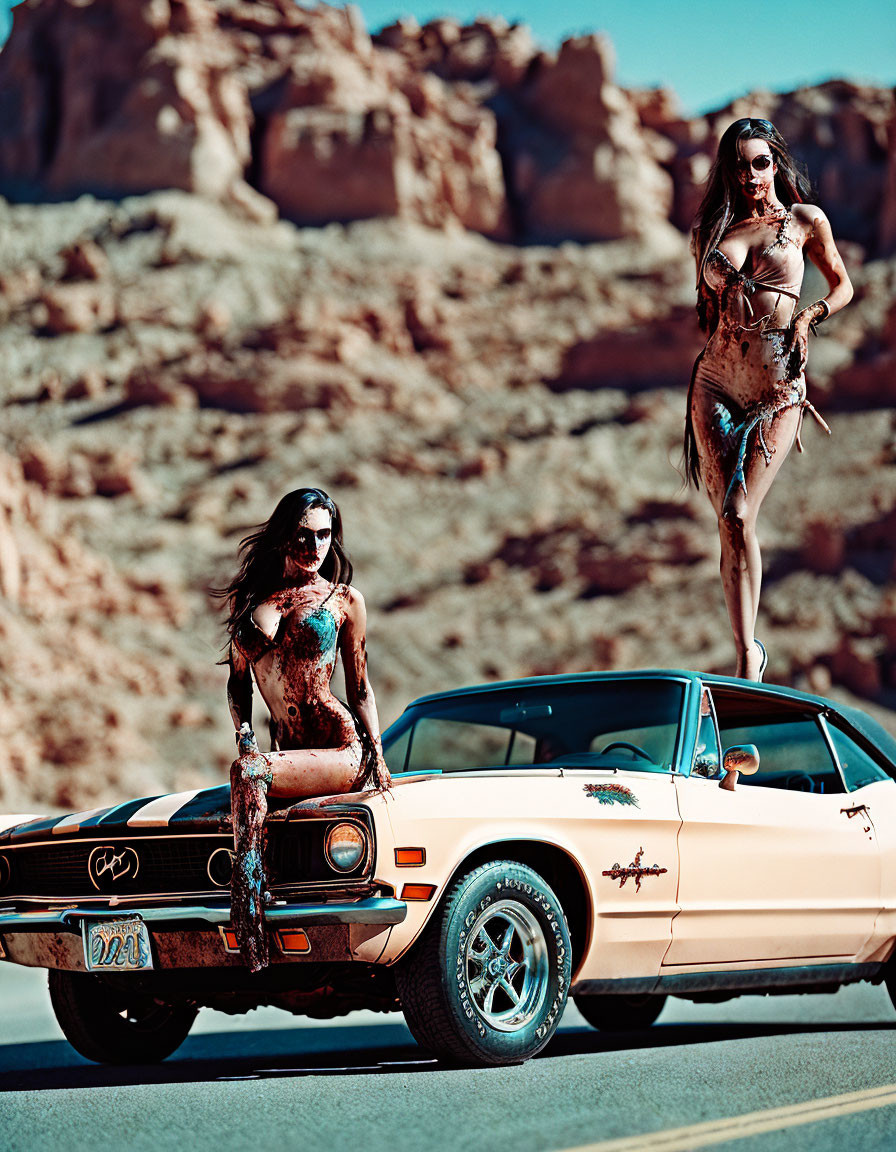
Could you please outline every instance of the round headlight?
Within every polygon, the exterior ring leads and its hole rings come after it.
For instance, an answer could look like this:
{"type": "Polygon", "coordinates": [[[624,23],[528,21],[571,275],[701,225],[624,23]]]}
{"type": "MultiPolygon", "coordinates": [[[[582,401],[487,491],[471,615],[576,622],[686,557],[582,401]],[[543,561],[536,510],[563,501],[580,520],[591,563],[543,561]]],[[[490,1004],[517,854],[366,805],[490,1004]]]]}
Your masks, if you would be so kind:
{"type": "Polygon", "coordinates": [[[0,854],[0,890],[6,887],[10,879],[11,871],[10,865],[8,860],[5,855],[0,854]]]}
{"type": "Polygon", "coordinates": [[[354,824],[340,823],[333,826],[327,833],[325,844],[326,857],[332,868],[342,872],[348,872],[356,868],[365,856],[367,849],[367,837],[361,829],[354,824]]]}
{"type": "Polygon", "coordinates": [[[207,872],[212,882],[219,887],[230,885],[232,876],[234,855],[232,850],[222,847],[215,850],[208,859],[207,872]]]}

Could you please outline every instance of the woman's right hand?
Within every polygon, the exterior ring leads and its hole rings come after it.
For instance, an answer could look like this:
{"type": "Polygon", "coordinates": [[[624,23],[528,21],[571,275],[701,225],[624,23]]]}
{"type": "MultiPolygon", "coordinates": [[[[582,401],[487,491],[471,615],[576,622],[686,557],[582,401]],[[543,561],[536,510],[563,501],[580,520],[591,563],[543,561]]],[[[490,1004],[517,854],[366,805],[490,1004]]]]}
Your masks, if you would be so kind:
{"type": "Polygon", "coordinates": [[[814,315],[810,306],[797,313],[792,322],[792,334],[787,365],[787,376],[792,380],[799,376],[805,367],[808,359],[808,336],[810,325],[814,315]]]}

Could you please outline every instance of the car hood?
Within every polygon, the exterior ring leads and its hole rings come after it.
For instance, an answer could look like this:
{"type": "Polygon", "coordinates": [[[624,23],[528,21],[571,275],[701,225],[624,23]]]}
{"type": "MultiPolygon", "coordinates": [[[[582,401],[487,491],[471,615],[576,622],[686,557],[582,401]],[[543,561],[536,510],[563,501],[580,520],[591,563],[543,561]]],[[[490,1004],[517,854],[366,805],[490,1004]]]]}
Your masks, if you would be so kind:
{"type": "MultiPolygon", "coordinates": [[[[217,787],[141,798],[110,806],[57,816],[0,815],[0,845],[44,841],[49,837],[95,838],[99,836],[130,836],[166,832],[230,832],[232,828],[229,784],[217,787]]],[[[319,818],[332,811],[334,815],[349,805],[354,806],[376,794],[368,792],[301,800],[271,799],[267,821],[274,822],[319,818]]]]}

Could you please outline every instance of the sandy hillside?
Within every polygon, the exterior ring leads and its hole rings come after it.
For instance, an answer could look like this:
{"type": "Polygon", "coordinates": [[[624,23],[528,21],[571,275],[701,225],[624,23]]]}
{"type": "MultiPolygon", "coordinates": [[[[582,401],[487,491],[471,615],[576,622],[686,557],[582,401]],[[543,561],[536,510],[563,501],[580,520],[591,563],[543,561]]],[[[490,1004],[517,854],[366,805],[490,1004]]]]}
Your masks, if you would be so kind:
{"type": "MultiPolygon", "coordinates": [[[[223,781],[232,753],[219,613],[207,592],[232,574],[239,541],[292,486],[323,485],[341,503],[358,585],[368,599],[372,677],[384,723],[420,693],[486,679],[590,668],[681,666],[726,672],[734,660],[719,580],[716,526],[704,496],[685,491],[677,471],[687,379],[699,344],[685,226],[719,126],[742,114],[772,115],[810,163],[857,285],[855,303],[823,327],[810,352],[810,395],[832,425],[831,441],[807,420],[804,454],[787,461],[760,522],[767,568],[759,632],[771,651],[770,679],[858,701],[896,732],[896,424],[893,419],[896,279],[892,94],[839,82],[783,96],[759,95],[697,122],[680,118],[670,93],[628,93],[613,84],[611,46],[585,36],[549,57],[522,30],[493,22],[389,29],[376,40],[334,9],[202,0],[149,6],[115,0],[102,26],[68,0],[40,0],[17,10],[13,37],[0,54],[0,97],[15,88],[28,113],[0,130],[0,556],[0,808],[60,808],[223,781]],[[55,38],[58,105],[29,61],[40,31],[55,38]],[[861,205],[849,173],[864,172],[861,205]],[[327,187],[341,192],[325,220],[327,187]],[[127,40],[129,60],[109,49],[127,40]]],[[[824,287],[808,275],[807,301],[824,287]]]]}

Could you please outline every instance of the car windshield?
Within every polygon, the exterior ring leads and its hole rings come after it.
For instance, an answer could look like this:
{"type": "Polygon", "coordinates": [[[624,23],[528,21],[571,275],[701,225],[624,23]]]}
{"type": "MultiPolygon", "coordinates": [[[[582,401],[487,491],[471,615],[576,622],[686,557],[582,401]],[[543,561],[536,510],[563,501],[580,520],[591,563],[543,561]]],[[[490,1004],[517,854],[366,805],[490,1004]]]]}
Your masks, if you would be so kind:
{"type": "Polygon", "coordinates": [[[526,684],[436,698],[412,705],[384,735],[384,755],[392,773],[430,771],[452,772],[481,768],[514,768],[554,763],[571,767],[603,766],[647,771],[668,770],[673,766],[685,686],[683,681],[632,679],[526,684]]]}

